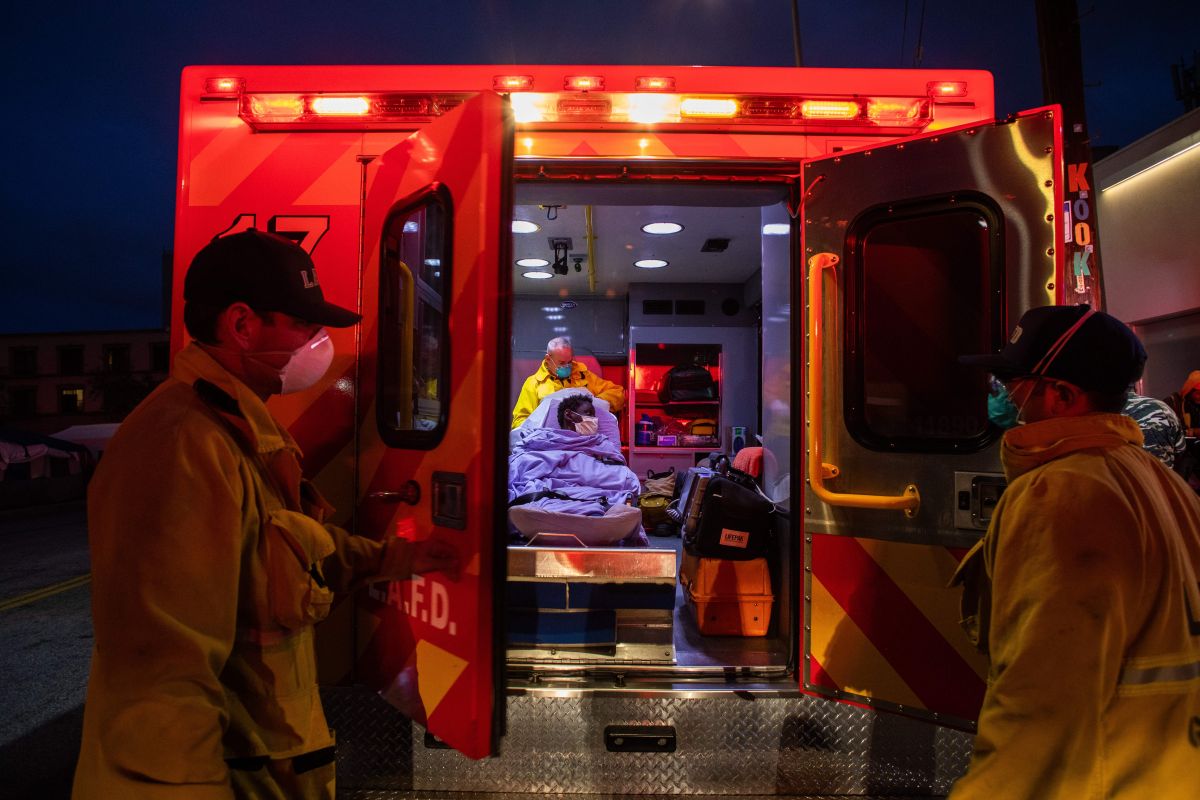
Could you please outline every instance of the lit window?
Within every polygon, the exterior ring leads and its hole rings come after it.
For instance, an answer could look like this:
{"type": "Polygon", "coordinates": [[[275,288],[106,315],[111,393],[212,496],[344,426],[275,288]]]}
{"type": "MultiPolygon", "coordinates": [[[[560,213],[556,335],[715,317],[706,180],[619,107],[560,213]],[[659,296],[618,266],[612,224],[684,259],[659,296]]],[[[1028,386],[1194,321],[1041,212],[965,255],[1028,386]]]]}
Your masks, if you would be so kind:
{"type": "Polygon", "coordinates": [[[80,386],[63,386],[59,388],[59,412],[63,414],[78,414],[83,412],[84,408],[84,388],[80,386]]]}
{"type": "Polygon", "coordinates": [[[992,201],[985,196],[960,193],[953,198],[934,198],[907,205],[889,204],[864,211],[846,234],[846,239],[857,243],[850,251],[846,272],[847,315],[845,352],[850,354],[845,372],[846,420],[851,436],[869,448],[887,451],[969,452],[985,446],[996,434],[987,417],[985,377],[982,371],[958,364],[959,354],[996,351],[1002,339],[1002,313],[997,299],[1003,296],[1003,217],[992,201]]]}
{"type": "Polygon", "coordinates": [[[450,298],[448,223],[451,213],[449,194],[442,188],[428,193],[407,209],[394,213],[386,224],[380,273],[379,356],[377,387],[377,422],[382,439],[391,447],[430,449],[441,440],[446,427],[449,393],[449,349],[440,345],[448,339],[448,317],[450,298]]]}

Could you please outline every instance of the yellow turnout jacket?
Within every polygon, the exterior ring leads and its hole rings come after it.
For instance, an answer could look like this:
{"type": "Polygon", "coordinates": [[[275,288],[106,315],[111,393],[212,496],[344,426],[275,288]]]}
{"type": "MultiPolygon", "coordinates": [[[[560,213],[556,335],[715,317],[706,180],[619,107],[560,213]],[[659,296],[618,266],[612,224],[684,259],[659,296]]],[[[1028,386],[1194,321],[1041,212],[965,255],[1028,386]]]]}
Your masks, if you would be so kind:
{"type": "MultiPolygon", "coordinates": [[[[281,761],[327,749],[334,743],[318,697],[312,625],[326,616],[333,591],[348,589],[359,580],[408,576],[412,551],[400,538],[381,543],[352,535],[323,521],[332,509],[302,477],[297,446],[257,397],[194,343],[178,355],[171,377],[125,419],[91,481],[88,501],[95,639],[74,792],[75,798],[228,798],[247,795],[229,766],[269,760],[269,768],[252,772],[260,783],[281,761]]],[[[324,796],[332,790],[332,764],[318,789],[252,790],[258,796],[324,796]]]]}
{"type": "Polygon", "coordinates": [[[1142,449],[1142,433],[1131,419],[1113,413],[1041,421],[1012,429],[1004,437],[1001,456],[1009,482],[985,537],[963,562],[959,575],[977,574],[975,613],[980,644],[990,654],[990,673],[969,772],[953,788],[951,800],[1099,800],[1182,800],[1200,797],[1200,547],[1200,498],[1175,474],[1142,449]]]}
{"type": "Polygon", "coordinates": [[[624,388],[591,372],[579,361],[571,361],[571,375],[565,379],[561,379],[551,373],[544,359],[537,371],[525,380],[513,411],[512,429],[517,428],[537,407],[542,399],[555,392],[567,388],[585,388],[595,396],[608,402],[611,410],[614,415],[624,408],[625,400],[624,388]]]}

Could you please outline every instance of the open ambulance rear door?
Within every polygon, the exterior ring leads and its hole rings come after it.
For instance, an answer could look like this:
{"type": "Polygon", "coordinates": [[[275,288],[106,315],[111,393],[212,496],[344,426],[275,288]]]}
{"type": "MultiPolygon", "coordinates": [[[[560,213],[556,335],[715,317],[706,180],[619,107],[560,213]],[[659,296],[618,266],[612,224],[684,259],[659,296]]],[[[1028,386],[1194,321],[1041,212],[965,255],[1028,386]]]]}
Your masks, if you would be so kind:
{"type": "Polygon", "coordinates": [[[999,430],[988,423],[986,374],[958,364],[958,355],[996,351],[1024,309],[1055,302],[1062,273],[1060,119],[1057,107],[1026,112],[1008,120],[940,131],[805,162],[803,174],[801,274],[795,277],[805,314],[803,412],[805,475],[804,517],[804,594],[801,681],[806,692],[896,710],[967,729],[975,722],[985,686],[986,665],[959,627],[959,590],[946,588],[960,558],[985,529],[1003,484],[998,455],[999,430]]]}
{"type": "Polygon", "coordinates": [[[463,567],[458,579],[436,572],[368,590],[357,639],[359,675],[441,741],[476,759],[495,753],[503,724],[502,590],[504,585],[505,508],[493,499],[505,496],[506,467],[497,454],[507,451],[509,337],[507,332],[513,127],[507,99],[487,92],[473,97],[378,157],[364,195],[363,323],[360,366],[361,392],[358,471],[358,533],[374,537],[436,538],[456,548],[463,567]]]}

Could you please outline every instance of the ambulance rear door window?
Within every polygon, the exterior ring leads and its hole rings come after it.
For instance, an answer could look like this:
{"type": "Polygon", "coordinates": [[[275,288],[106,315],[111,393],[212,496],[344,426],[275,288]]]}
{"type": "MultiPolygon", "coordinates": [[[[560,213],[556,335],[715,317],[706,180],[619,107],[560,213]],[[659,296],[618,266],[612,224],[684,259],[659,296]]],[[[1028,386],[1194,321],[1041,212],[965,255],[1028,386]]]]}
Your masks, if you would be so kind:
{"type": "Polygon", "coordinates": [[[845,418],[849,433],[867,448],[889,451],[934,452],[967,452],[983,448],[995,435],[986,415],[986,388],[981,372],[957,364],[957,354],[994,351],[1002,334],[1003,263],[1003,217],[994,203],[981,193],[962,194],[870,208],[852,222],[846,235],[845,418]]]}
{"type": "Polygon", "coordinates": [[[447,323],[450,280],[450,199],[444,192],[435,190],[407,209],[394,212],[385,225],[380,268],[377,417],[381,437],[388,446],[429,450],[441,440],[446,424],[449,399],[449,355],[447,323]]]}

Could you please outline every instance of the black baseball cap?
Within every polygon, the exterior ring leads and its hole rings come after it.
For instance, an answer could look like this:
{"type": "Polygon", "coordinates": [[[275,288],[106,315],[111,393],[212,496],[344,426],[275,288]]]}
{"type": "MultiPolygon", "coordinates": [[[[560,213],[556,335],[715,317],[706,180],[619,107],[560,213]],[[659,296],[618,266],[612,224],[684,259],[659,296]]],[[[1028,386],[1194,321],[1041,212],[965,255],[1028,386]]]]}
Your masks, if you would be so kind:
{"type": "Polygon", "coordinates": [[[362,320],[359,314],[326,301],[318,281],[314,263],[306,251],[290,239],[251,228],[241,232],[215,238],[197,253],[189,266],[184,283],[184,301],[222,309],[235,302],[243,302],[259,312],[273,311],[285,313],[307,322],[335,328],[349,327],[362,320]]]}
{"type": "Polygon", "coordinates": [[[1120,391],[1128,388],[1141,377],[1147,356],[1142,343],[1130,328],[1116,318],[1085,305],[1070,306],[1047,306],[1030,309],[1021,317],[1008,342],[998,354],[960,356],[959,363],[986,367],[1000,379],[1039,375],[1067,381],[1086,391],[1120,391]]]}

